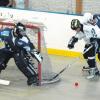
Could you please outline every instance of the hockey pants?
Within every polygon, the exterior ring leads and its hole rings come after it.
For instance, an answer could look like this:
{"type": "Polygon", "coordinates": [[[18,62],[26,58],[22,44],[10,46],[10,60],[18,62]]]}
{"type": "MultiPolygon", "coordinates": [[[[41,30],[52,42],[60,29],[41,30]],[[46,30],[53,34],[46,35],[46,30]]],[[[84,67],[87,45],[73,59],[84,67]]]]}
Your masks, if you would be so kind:
{"type": "Polygon", "coordinates": [[[89,68],[93,68],[96,67],[96,60],[95,62],[96,56],[96,51],[97,53],[96,45],[94,44],[87,44],[86,46],[85,44],[84,54],[83,52],[84,59],[86,59],[89,66],[89,68]]]}

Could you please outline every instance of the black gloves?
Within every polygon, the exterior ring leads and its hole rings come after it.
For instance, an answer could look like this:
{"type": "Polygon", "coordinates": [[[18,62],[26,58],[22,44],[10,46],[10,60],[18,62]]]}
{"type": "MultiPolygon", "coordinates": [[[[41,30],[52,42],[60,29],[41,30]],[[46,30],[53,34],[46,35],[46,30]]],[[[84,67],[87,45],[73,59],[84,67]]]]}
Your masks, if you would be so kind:
{"type": "Polygon", "coordinates": [[[78,41],[78,38],[77,38],[73,36],[70,40],[68,44],[68,48],[70,49],[74,48],[75,43],[78,41]]]}
{"type": "Polygon", "coordinates": [[[38,51],[35,49],[34,49],[30,52],[33,58],[34,56],[36,60],[40,63],[43,61],[43,58],[39,51],[38,51]]]}
{"type": "Polygon", "coordinates": [[[68,44],[68,48],[70,49],[74,48],[74,45],[70,44],[68,44]]]}
{"type": "Polygon", "coordinates": [[[91,43],[97,41],[97,38],[95,38],[91,37],[90,40],[91,43]]]}

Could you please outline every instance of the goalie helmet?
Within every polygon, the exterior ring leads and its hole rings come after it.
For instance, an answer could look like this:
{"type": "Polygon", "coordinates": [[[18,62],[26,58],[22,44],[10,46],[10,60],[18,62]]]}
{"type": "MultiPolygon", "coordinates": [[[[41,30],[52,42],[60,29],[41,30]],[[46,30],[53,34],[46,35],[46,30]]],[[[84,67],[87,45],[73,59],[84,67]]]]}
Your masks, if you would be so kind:
{"type": "Polygon", "coordinates": [[[71,22],[71,28],[72,30],[76,30],[76,29],[81,27],[81,24],[79,20],[77,19],[73,19],[71,22]]]}
{"type": "Polygon", "coordinates": [[[93,15],[90,13],[85,13],[83,17],[83,23],[93,23],[93,15]]]}
{"type": "Polygon", "coordinates": [[[26,35],[26,31],[25,33],[26,29],[25,25],[23,25],[23,24],[19,22],[16,24],[15,25],[14,31],[17,35],[22,37],[22,36],[26,35]]]}

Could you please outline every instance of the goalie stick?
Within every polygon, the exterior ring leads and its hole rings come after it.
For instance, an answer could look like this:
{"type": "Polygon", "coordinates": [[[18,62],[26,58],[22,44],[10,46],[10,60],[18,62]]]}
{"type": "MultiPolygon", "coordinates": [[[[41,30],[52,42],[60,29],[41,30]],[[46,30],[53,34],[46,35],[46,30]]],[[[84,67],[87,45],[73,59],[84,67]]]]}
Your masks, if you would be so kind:
{"type": "Polygon", "coordinates": [[[9,85],[10,83],[10,81],[6,80],[0,79],[0,84],[3,85],[9,85]]]}

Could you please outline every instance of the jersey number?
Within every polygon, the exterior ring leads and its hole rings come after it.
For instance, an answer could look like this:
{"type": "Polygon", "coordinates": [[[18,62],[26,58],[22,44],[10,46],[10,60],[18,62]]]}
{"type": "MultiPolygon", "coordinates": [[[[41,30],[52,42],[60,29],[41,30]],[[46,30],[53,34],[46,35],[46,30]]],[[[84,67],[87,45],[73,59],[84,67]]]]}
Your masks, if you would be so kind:
{"type": "Polygon", "coordinates": [[[98,37],[97,36],[95,31],[93,27],[91,31],[91,32],[94,38],[98,37]]]}

